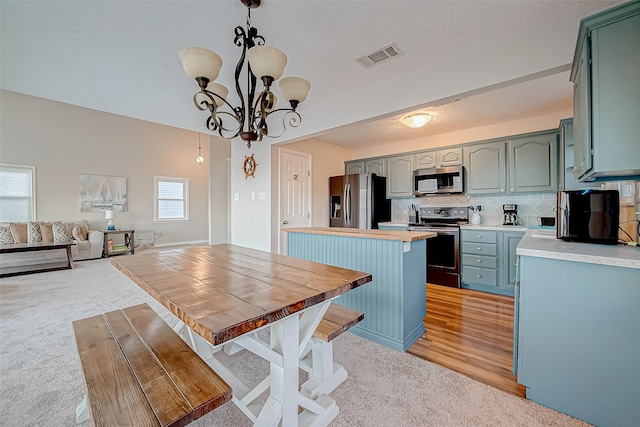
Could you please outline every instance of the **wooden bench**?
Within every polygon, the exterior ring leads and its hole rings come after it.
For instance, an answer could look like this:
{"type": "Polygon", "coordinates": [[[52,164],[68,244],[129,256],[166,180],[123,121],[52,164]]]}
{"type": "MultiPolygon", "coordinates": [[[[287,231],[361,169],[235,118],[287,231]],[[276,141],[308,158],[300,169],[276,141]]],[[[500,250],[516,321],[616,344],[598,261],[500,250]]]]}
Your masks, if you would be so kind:
{"type": "Polygon", "coordinates": [[[76,416],[78,424],[90,417],[94,426],[134,425],[183,426],[204,415],[230,400],[232,396],[231,389],[146,303],[72,322],[87,390],[85,400],[77,407],[76,416]]]}
{"type": "Polygon", "coordinates": [[[333,355],[332,340],[359,322],[364,318],[364,313],[333,303],[332,302],[315,330],[311,343],[310,350],[303,354],[300,363],[300,367],[309,373],[309,380],[302,385],[301,390],[308,394],[311,398],[315,398],[322,394],[329,394],[347,378],[347,372],[342,366],[333,362],[333,355]]]}

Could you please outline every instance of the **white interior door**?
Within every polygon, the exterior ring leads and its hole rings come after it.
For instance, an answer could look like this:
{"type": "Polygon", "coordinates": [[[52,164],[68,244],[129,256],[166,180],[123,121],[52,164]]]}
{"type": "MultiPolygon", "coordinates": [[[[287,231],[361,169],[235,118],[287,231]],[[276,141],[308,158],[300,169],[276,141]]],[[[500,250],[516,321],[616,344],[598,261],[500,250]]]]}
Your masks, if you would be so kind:
{"type": "Polygon", "coordinates": [[[311,154],[284,149],[280,149],[280,198],[281,206],[280,213],[279,254],[286,254],[286,233],[282,229],[298,227],[306,227],[311,225],[311,154]]]}

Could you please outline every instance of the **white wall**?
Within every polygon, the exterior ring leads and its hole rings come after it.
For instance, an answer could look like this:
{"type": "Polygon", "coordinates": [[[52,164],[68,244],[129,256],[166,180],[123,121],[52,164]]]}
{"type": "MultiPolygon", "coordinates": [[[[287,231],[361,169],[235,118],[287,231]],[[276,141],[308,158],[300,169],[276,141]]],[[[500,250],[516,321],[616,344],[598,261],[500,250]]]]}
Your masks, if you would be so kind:
{"type": "MultiPolygon", "coordinates": [[[[118,227],[131,227],[137,230],[153,230],[161,235],[156,240],[156,244],[195,242],[209,242],[209,167],[198,165],[193,161],[198,151],[198,133],[42,99],[6,91],[0,91],[0,162],[36,166],[36,199],[38,220],[72,220],[87,219],[94,228],[102,229],[107,225],[103,213],[80,212],[79,193],[79,175],[84,174],[123,176],[127,178],[128,211],[118,214],[114,224],[118,227]],[[155,175],[189,178],[190,206],[190,220],[185,222],[153,223],[154,179],[155,175]]],[[[208,138],[202,137],[202,153],[210,160],[208,138]]]]}
{"type": "Polygon", "coordinates": [[[271,179],[272,168],[271,163],[271,147],[268,141],[256,142],[248,149],[245,143],[236,137],[231,143],[231,223],[231,243],[238,245],[266,251],[271,251],[271,206],[272,200],[271,179]],[[254,176],[246,178],[242,167],[245,157],[253,154],[257,164],[254,176]]]}
{"type": "Polygon", "coordinates": [[[230,217],[228,209],[230,195],[229,160],[231,157],[231,146],[230,141],[219,137],[212,136],[209,138],[210,156],[206,161],[209,166],[210,209],[209,224],[209,244],[225,243],[229,241],[228,233],[230,217]]]}

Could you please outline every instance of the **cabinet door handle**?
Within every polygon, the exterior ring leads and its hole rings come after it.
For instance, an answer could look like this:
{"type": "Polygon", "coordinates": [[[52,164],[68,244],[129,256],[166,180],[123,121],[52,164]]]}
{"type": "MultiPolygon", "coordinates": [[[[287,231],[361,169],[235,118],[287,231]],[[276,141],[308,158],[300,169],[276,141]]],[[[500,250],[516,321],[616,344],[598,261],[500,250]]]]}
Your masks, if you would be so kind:
{"type": "Polygon", "coordinates": [[[502,189],[501,187],[500,192],[504,192],[505,191],[503,187],[502,189]]]}
{"type": "Polygon", "coordinates": [[[476,278],[477,277],[478,278],[482,278],[482,275],[481,274],[477,274],[476,278]]]}
{"type": "Polygon", "coordinates": [[[515,192],[515,188],[511,188],[510,190],[511,192],[515,192]]]}
{"type": "Polygon", "coordinates": [[[481,259],[477,259],[476,261],[477,263],[481,263],[482,262],[481,259]]]}
{"type": "Polygon", "coordinates": [[[481,239],[481,236],[479,235],[476,236],[477,239],[481,239]]]}
{"type": "Polygon", "coordinates": [[[479,247],[478,246],[477,250],[480,251],[483,249],[479,247]]]}

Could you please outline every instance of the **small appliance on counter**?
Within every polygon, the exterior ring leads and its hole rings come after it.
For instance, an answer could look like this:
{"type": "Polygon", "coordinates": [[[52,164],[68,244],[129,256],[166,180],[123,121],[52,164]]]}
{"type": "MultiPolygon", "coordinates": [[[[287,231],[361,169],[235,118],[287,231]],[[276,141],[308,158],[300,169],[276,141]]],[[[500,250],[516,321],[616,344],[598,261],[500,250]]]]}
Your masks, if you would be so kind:
{"type": "Polygon", "coordinates": [[[512,226],[518,225],[517,206],[516,204],[503,204],[503,225],[514,225],[512,226]]]}
{"type": "Polygon", "coordinates": [[[617,190],[588,190],[560,191],[557,195],[557,238],[568,241],[608,244],[614,245],[618,243],[619,215],[620,217],[619,194],[617,190]]]}

